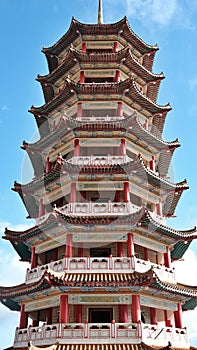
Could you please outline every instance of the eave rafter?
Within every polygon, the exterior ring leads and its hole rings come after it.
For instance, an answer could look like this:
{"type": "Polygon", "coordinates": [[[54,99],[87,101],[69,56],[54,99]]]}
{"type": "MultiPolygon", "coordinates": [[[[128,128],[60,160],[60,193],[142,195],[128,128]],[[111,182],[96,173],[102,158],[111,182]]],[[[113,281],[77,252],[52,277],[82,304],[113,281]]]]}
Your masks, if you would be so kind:
{"type": "Polygon", "coordinates": [[[92,287],[96,289],[102,290],[102,288],[117,286],[119,291],[123,288],[132,290],[134,288],[143,286],[148,288],[144,288],[144,292],[146,295],[152,292],[153,289],[157,289],[162,294],[163,292],[170,293],[172,299],[172,294],[174,299],[175,300],[183,300],[187,302],[192,299],[192,300],[197,299],[197,287],[193,287],[178,283],[174,284],[161,281],[152,267],[150,270],[144,273],[135,272],[131,273],[118,274],[110,273],[97,273],[95,279],[95,274],[87,272],[81,273],[70,273],[64,272],[60,273],[54,272],[50,270],[46,271],[39,281],[27,284],[23,284],[12,287],[0,287],[0,300],[9,307],[11,301],[16,305],[25,298],[35,298],[36,295],[42,291],[49,289],[53,286],[57,293],[61,291],[65,287],[70,290],[83,288],[88,287],[92,287]]]}

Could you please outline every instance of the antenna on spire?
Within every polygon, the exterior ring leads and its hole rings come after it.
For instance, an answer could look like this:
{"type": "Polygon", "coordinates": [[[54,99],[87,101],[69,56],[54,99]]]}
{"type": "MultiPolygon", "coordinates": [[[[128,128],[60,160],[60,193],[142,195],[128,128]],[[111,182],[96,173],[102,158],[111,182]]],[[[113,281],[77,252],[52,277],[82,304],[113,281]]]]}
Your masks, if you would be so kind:
{"type": "Polygon", "coordinates": [[[99,0],[98,13],[98,24],[103,24],[103,13],[102,0],[99,0]]]}

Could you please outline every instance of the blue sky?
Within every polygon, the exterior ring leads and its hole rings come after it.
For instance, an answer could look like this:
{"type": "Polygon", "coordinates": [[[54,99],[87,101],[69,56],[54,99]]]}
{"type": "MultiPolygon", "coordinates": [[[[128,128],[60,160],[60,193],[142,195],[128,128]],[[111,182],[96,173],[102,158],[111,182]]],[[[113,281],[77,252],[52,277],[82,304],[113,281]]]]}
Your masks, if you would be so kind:
{"type": "MultiPolygon", "coordinates": [[[[25,152],[20,149],[23,140],[31,141],[36,132],[34,117],[28,111],[32,104],[38,107],[44,103],[39,83],[35,81],[37,74],[45,75],[48,71],[45,58],[41,51],[43,46],[52,46],[68,29],[72,15],[81,22],[92,23],[97,22],[97,0],[0,0],[1,66],[0,121],[0,140],[1,160],[0,185],[0,226],[2,236],[5,228],[23,229],[30,224],[25,218],[27,214],[18,195],[10,190],[15,180],[21,183],[24,179],[22,175],[25,152]]],[[[196,158],[197,145],[196,141],[197,119],[197,67],[196,63],[197,21],[197,0],[103,0],[104,18],[105,23],[119,21],[126,14],[133,31],[146,42],[153,45],[158,43],[160,49],[156,56],[153,71],[157,73],[164,72],[166,79],[162,81],[158,101],[159,105],[170,102],[173,109],[168,115],[163,136],[165,140],[171,141],[178,137],[182,146],[175,153],[172,164],[175,183],[187,178],[190,189],[184,193],[176,211],[177,218],[170,220],[167,224],[179,229],[191,228],[197,224],[197,190],[196,173],[197,169],[196,158]]],[[[8,241],[0,240],[0,285],[12,285],[23,282],[26,266],[19,261],[8,241]]],[[[0,305],[0,348],[12,345],[14,330],[17,325],[17,316],[0,305]]],[[[190,283],[197,283],[196,273],[197,261],[197,242],[193,242],[190,249],[185,258],[185,268],[181,265],[181,271],[189,269],[191,278],[190,283]]],[[[192,344],[197,346],[197,311],[187,316],[185,322],[190,326],[192,344]]]]}

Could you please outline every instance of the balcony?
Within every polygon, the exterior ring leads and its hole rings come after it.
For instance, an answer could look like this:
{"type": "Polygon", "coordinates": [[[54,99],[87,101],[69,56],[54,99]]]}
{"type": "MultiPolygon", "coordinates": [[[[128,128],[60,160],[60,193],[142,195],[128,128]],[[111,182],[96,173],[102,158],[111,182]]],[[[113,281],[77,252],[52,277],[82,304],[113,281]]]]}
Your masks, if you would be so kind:
{"type": "Polygon", "coordinates": [[[32,341],[35,346],[51,345],[58,341],[61,344],[86,344],[138,344],[142,341],[153,346],[167,346],[170,341],[173,347],[180,348],[188,348],[188,334],[186,329],[180,329],[172,327],[162,327],[159,325],[154,325],[138,323],[111,323],[104,323],[100,324],[90,323],[80,323],[43,325],[38,327],[31,327],[24,329],[16,329],[14,343],[15,348],[26,347],[28,342],[32,341]]]}
{"type": "Polygon", "coordinates": [[[135,259],[135,271],[143,273],[149,270],[153,267],[155,272],[162,281],[173,283],[176,283],[175,269],[173,268],[168,268],[163,265],[155,264],[149,261],[146,261],[142,259],[136,258],[135,259]]]}
{"type": "Polygon", "coordinates": [[[63,324],[43,325],[39,327],[31,327],[24,329],[16,329],[14,343],[14,347],[25,347],[29,341],[32,341],[35,346],[48,345],[56,343],[58,339],[59,344],[79,344],[108,344],[110,341],[110,344],[124,344],[125,342],[128,344],[135,344],[141,342],[141,328],[140,324],[102,323],[103,324],[87,323],[73,323],[71,324],[63,324]]]}
{"type": "Polygon", "coordinates": [[[65,258],[37,267],[33,269],[27,269],[26,278],[25,283],[31,283],[36,281],[40,279],[46,270],[49,269],[55,272],[60,272],[65,271],[70,272],[84,273],[84,271],[88,271],[94,273],[99,272],[103,272],[103,270],[114,273],[119,273],[117,272],[125,273],[129,273],[134,272],[135,267],[134,266],[134,257],[128,258],[130,257],[117,257],[101,258],[82,257],[78,258],[65,258]]]}
{"type": "Polygon", "coordinates": [[[119,165],[124,164],[132,160],[127,156],[112,156],[109,155],[105,156],[80,156],[74,157],[66,161],[69,163],[80,166],[98,166],[115,165],[119,165]]]}
{"type": "Polygon", "coordinates": [[[155,271],[159,278],[163,281],[172,283],[176,283],[175,268],[168,268],[163,265],[160,265],[134,257],[114,257],[110,256],[109,258],[97,257],[99,258],[87,257],[79,257],[65,258],[31,269],[27,269],[25,283],[31,283],[39,280],[47,269],[51,270],[55,272],[61,272],[65,271],[69,273],[80,273],[89,272],[96,273],[104,271],[114,273],[131,273],[135,271],[139,272],[144,273],[153,267],[155,271]]]}
{"type": "Polygon", "coordinates": [[[87,123],[91,123],[90,124],[94,122],[113,122],[120,121],[124,119],[126,119],[122,116],[108,116],[108,115],[100,117],[101,116],[97,117],[93,115],[89,117],[77,117],[76,120],[79,121],[87,123]]]}
{"type": "Polygon", "coordinates": [[[84,203],[70,203],[58,209],[61,213],[66,215],[69,214],[74,214],[77,216],[85,215],[86,216],[102,216],[116,215],[114,216],[121,215],[131,214],[135,213],[140,210],[141,207],[135,205],[130,202],[107,202],[103,203],[95,202],[94,203],[90,202],[86,202],[84,203]]]}

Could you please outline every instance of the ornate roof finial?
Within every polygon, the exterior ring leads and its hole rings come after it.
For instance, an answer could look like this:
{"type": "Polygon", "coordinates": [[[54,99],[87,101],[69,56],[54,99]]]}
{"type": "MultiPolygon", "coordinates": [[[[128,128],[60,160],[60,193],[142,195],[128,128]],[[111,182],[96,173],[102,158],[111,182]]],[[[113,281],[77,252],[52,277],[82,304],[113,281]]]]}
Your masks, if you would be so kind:
{"type": "Polygon", "coordinates": [[[98,15],[98,24],[103,24],[103,11],[102,4],[102,0],[99,0],[98,15]]]}

